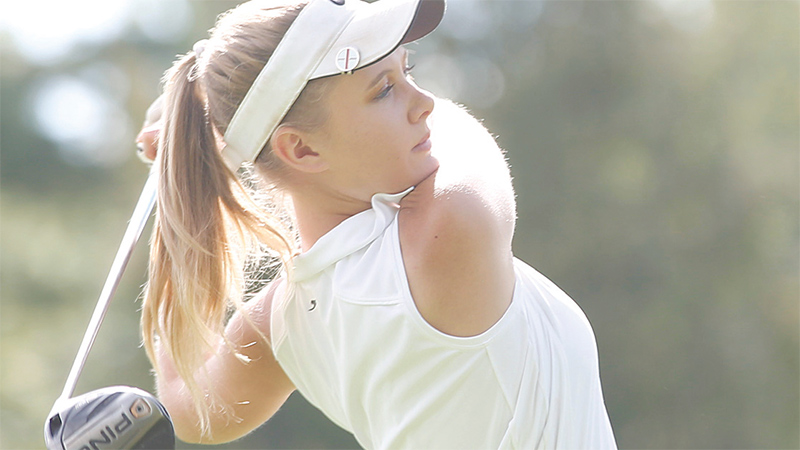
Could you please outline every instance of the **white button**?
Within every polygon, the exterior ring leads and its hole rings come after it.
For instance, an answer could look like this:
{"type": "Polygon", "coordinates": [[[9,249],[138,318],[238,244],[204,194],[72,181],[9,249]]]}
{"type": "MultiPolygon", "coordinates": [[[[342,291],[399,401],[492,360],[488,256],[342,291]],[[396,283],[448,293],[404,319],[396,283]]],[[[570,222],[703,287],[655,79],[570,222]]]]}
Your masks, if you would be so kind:
{"type": "Polygon", "coordinates": [[[357,66],[360,60],[360,55],[357,49],[353,47],[345,47],[340,50],[337,55],[336,61],[336,65],[339,70],[344,73],[353,71],[357,66]]]}

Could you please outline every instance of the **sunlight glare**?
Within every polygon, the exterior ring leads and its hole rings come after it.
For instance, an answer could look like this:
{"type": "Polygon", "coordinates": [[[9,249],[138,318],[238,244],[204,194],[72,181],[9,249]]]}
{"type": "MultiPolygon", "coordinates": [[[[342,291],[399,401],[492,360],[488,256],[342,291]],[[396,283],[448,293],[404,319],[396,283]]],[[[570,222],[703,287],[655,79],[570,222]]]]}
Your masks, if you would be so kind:
{"type": "Polygon", "coordinates": [[[715,6],[711,0],[652,0],[659,5],[672,25],[676,28],[689,33],[701,32],[707,28],[713,20],[715,15],[715,6]]]}
{"type": "Polygon", "coordinates": [[[127,26],[130,0],[74,0],[69,2],[57,0],[27,0],[25,1],[5,2],[0,20],[0,28],[8,31],[20,52],[31,61],[42,64],[53,64],[67,57],[76,45],[84,43],[99,44],[116,38],[127,26]]]}
{"type": "Polygon", "coordinates": [[[123,162],[129,155],[131,145],[121,145],[120,142],[132,142],[132,133],[127,114],[122,108],[111,101],[93,86],[82,80],[74,77],[61,75],[44,80],[34,94],[33,103],[33,111],[35,122],[42,134],[58,144],[59,153],[68,162],[78,165],[112,166],[123,162]]]}

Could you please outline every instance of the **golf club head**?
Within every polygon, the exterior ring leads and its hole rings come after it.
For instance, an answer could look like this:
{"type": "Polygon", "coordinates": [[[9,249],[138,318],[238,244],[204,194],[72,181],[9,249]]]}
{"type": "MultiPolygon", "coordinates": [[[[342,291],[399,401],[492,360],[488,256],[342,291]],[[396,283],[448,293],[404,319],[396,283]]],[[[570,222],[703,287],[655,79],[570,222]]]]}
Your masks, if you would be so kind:
{"type": "Polygon", "coordinates": [[[74,398],[57,401],[46,422],[44,433],[47,450],[92,450],[115,449],[175,449],[175,436],[172,422],[164,406],[153,396],[142,390],[127,386],[113,386],[92,391],[74,398]]]}

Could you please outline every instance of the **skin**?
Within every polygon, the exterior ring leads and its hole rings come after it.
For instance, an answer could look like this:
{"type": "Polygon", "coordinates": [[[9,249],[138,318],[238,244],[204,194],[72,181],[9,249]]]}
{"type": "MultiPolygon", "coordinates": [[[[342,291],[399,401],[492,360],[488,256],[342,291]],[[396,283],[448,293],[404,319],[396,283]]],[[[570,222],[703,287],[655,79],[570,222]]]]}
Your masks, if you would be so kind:
{"type": "MultiPolygon", "coordinates": [[[[514,197],[506,162],[491,136],[468,113],[421,90],[408,75],[406,49],[400,48],[379,62],[350,74],[337,76],[322,105],[330,110],[328,121],[318,129],[309,132],[286,126],[278,127],[273,137],[273,151],[289,169],[285,187],[292,197],[303,250],[348,217],[369,208],[372,194],[379,192],[395,193],[416,186],[400,203],[399,220],[400,244],[413,299],[422,316],[439,331],[456,336],[478,335],[497,322],[512,301],[514,282],[511,248],[515,219],[514,197]]],[[[206,361],[207,385],[212,387],[238,420],[232,421],[219,414],[212,416],[212,440],[200,437],[190,399],[182,392],[183,381],[171,370],[169,358],[162,354],[159,362],[167,368],[157,382],[159,395],[172,416],[178,437],[189,442],[220,443],[241,437],[271,417],[295,388],[275,360],[267,342],[259,338],[259,333],[269,337],[269,310],[279,280],[248,303],[252,324],[236,314],[227,326],[226,334],[252,362],[243,364],[224,343],[206,361]]],[[[146,145],[156,142],[144,129],[140,136],[146,145]]]]}
{"type": "Polygon", "coordinates": [[[328,120],[319,128],[310,132],[286,126],[278,127],[273,138],[273,151],[291,171],[287,181],[294,202],[303,250],[307,250],[320,237],[346,218],[369,208],[372,195],[381,192],[391,193],[403,191],[429,177],[439,168],[439,161],[431,154],[429,138],[430,131],[427,121],[434,108],[434,99],[429,93],[418,88],[407,75],[407,50],[400,48],[379,62],[349,75],[337,76],[323,104],[330,112],[328,120]]]}
{"type": "Polygon", "coordinates": [[[156,157],[158,141],[158,135],[162,125],[160,121],[161,117],[163,96],[160,96],[152,103],[146,112],[144,124],[142,129],[135,139],[137,147],[137,156],[143,161],[147,163],[152,163],[156,157]]]}

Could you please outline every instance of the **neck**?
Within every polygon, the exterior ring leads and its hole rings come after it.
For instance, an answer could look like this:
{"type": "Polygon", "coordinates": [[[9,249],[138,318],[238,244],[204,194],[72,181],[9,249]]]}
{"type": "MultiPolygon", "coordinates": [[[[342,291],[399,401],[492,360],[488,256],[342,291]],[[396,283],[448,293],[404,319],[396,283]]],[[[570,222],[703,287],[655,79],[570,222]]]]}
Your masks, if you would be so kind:
{"type": "Polygon", "coordinates": [[[348,218],[371,207],[370,202],[356,199],[311,183],[298,183],[289,189],[291,194],[297,227],[301,243],[301,251],[305,252],[311,248],[317,240],[348,218]]]}

